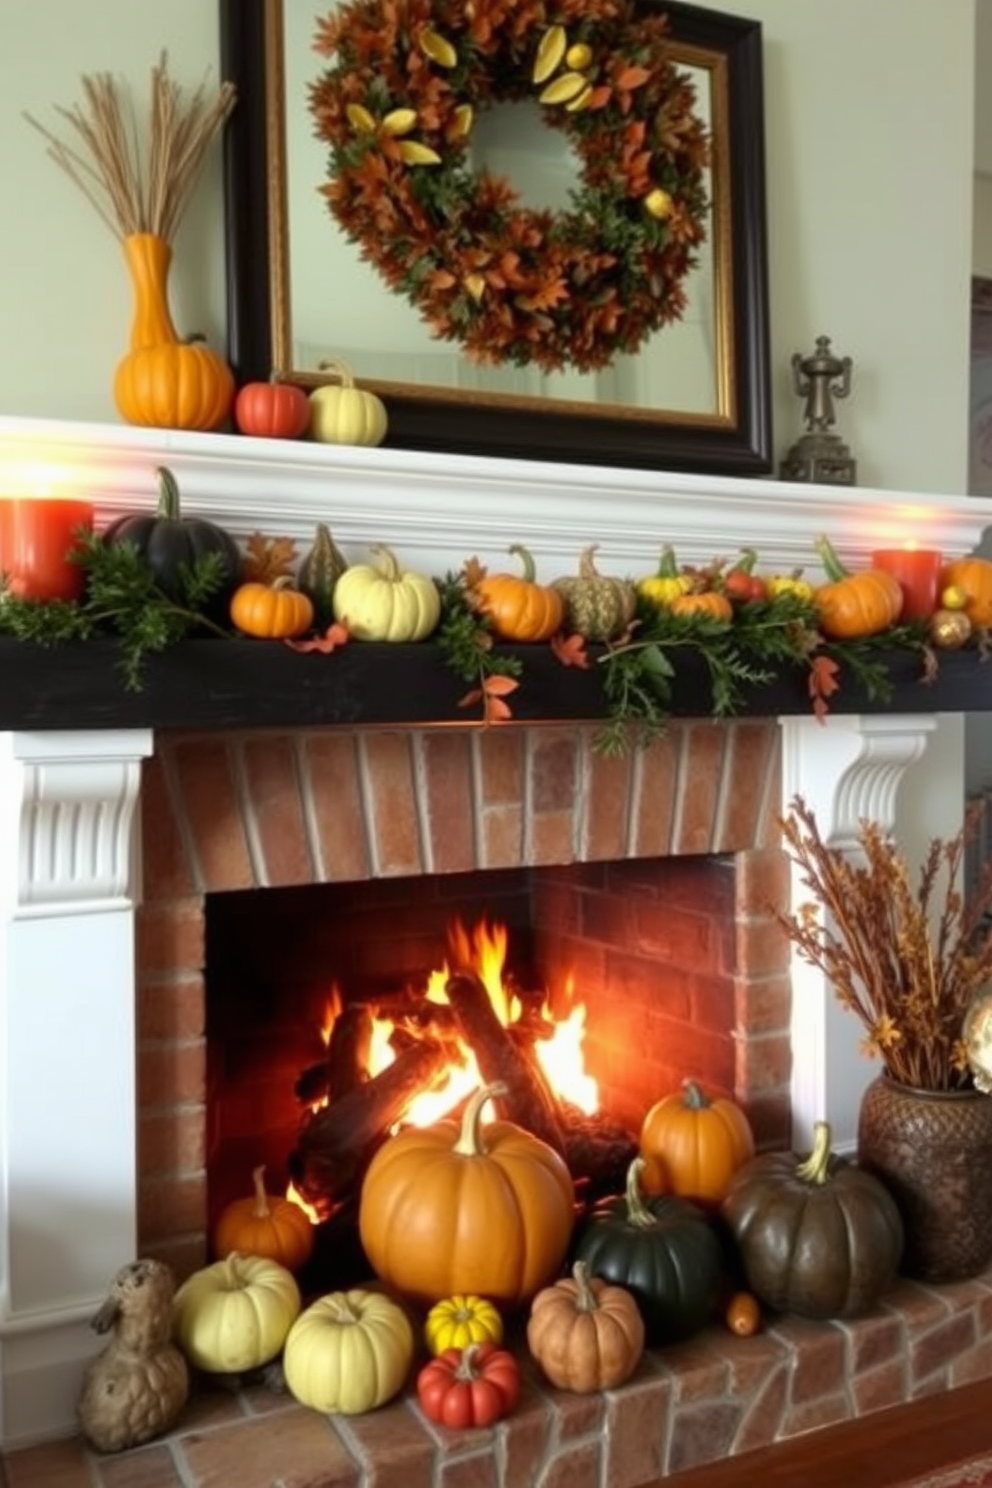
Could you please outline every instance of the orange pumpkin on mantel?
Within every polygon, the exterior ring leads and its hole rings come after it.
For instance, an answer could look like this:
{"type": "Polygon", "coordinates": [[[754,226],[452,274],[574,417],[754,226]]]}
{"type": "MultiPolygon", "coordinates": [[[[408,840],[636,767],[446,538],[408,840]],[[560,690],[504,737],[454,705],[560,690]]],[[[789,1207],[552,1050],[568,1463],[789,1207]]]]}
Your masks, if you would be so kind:
{"type": "Polygon", "coordinates": [[[640,1180],[644,1192],[650,1195],[673,1194],[711,1209],[722,1201],[735,1171],[755,1155],[755,1143],[750,1124],[742,1108],[726,1097],[706,1095],[696,1081],[685,1080],[682,1091],[668,1095],[651,1107],[642,1124],[638,1147],[645,1164],[640,1180]]]}
{"type": "Polygon", "coordinates": [[[970,556],[953,560],[942,568],[940,582],[942,591],[951,588],[960,589],[966,598],[962,609],[973,626],[983,628],[992,626],[992,561],[980,557],[970,556]]]}
{"type": "Polygon", "coordinates": [[[233,1252],[277,1261],[289,1271],[298,1271],[311,1256],[315,1240],[313,1224],[302,1207],[288,1199],[267,1194],[264,1183],[265,1165],[259,1165],[253,1171],[253,1195],[232,1201],[221,1213],[213,1233],[213,1252],[222,1259],[233,1252]]]}

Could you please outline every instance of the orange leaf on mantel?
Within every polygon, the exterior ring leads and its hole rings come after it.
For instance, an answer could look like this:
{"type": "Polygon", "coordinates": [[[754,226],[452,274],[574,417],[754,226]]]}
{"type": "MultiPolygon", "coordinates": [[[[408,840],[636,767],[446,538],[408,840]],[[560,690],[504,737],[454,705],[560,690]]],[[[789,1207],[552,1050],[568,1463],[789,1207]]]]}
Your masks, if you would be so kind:
{"type": "Polygon", "coordinates": [[[811,657],[808,681],[808,692],[812,702],[814,714],[822,722],[829,710],[827,699],[840,689],[840,684],[838,680],[839,664],[834,659],[821,654],[811,657]]]}
{"type": "Polygon", "coordinates": [[[577,633],[565,636],[557,635],[550,640],[551,649],[556,658],[563,666],[589,669],[591,665],[585,638],[577,633]]]}
{"type": "Polygon", "coordinates": [[[493,674],[486,677],[478,688],[472,689],[459,700],[458,707],[472,707],[481,702],[483,706],[483,720],[488,724],[512,719],[512,711],[505,698],[519,687],[519,683],[513,678],[503,674],[493,674]]]}
{"type": "Polygon", "coordinates": [[[284,644],[294,651],[301,653],[319,652],[323,654],[330,654],[340,647],[348,643],[351,638],[346,626],[339,622],[333,622],[321,635],[303,640],[286,638],[284,644]]]}

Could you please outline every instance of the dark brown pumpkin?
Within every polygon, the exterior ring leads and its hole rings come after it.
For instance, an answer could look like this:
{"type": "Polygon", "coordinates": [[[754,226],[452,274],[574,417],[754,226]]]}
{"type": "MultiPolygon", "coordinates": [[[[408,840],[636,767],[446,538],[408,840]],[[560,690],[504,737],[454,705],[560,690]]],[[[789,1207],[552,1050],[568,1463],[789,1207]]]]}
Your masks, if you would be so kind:
{"type": "Polygon", "coordinates": [[[774,1310],[814,1319],[849,1318],[865,1314],[894,1281],[903,1250],[903,1225],[894,1200],[880,1180],[830,1152],[831,1132],[828,1122],[817,1122],[812,1153],[803,1161],[791,1152],[761,1154],[739,1169],[732,1179],[721,1209],[738,1247],[750,1290],[774,1310]]]}

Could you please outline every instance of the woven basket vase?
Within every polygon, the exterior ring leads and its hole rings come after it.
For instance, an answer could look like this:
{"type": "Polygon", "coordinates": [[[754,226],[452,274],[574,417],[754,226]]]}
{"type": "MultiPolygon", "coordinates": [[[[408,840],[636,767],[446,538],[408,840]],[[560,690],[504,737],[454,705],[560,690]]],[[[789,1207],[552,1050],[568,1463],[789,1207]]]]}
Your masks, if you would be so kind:
{"type": "Polygon", "coordinates": [[[887,1185],[903,1217],[906,1239],[901,1271],[906,1276],[933,1282],[961,1280],[977,1275],[992,1261],[992,1097],[977,1091],[929,1092],[900,1085],[883,1073],[872,1082],[863,1095],[858,1124],[858,1163],[887,1185]]]}

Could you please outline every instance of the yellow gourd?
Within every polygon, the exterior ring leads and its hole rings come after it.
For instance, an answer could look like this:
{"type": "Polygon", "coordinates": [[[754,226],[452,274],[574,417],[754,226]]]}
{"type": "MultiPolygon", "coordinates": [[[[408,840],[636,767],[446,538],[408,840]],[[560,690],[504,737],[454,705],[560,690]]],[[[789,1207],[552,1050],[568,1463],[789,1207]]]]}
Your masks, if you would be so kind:
{"type": "Polygon", "coordinates": [[[381,443],[387,431],[388,417],[384,404],[375,394],[356,386],[349,366],[343,360],[323,360],[319,365],[321,371],[340,380],[340,385],[329,383],[316,388],[310,395],[310,435],[315,441],[342,444],[375,446],[381,443]]]}
{"type": "Polygon", "coordinates": [[[384,545],[375,545],[370,549],[375,561],[372,565],[357,564],[346,569],[335,585],[332,604],[335,619],[345,625],[353,638],[364,641],[410,642],[423,640],[433,632],[440,620],[441,604],[438,588],[431,578],[412,571],[402,570],[393,552],[384,545]]]}
{"type": "Polygon", "coordinates": [[[414,1332],[404,1309],[382,1293],[353,1288],[346,1292],[332,1292],[316,1300],[295,1321],[286,1340],[282,1364],[287,1386],[297,1402],[323,1413],[359,1414],[376,1408],[394,1397],[404,1385],[414,1354],[414,1332]]]}
{"type": "Polygon", "coordinates": [[[290,1270],[273,1260],[233,1253],[225,1259],[194,1272],[178,1289],[173,1303],[173,1326],[175,1338],[189,1362],[208,1373],[242,1373],[262,1366],[279,1353],[302,1305],[299,1290],[290,1270]]]}

